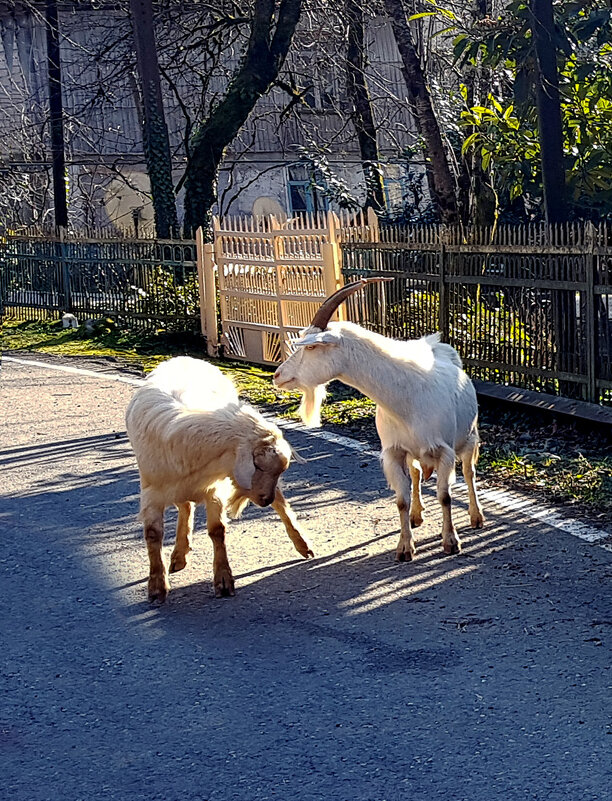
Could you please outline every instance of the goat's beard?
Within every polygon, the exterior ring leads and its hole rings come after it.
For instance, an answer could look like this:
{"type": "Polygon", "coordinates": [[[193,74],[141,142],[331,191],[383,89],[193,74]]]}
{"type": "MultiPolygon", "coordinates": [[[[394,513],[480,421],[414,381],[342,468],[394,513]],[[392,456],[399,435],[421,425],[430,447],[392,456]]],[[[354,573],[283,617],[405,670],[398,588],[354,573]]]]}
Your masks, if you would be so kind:
{"type": "Polygon", "coordinates": [[[324,385],[319,385],[314,387],[310,387],[303,390],[302,400],[299,410],[300,416],[304,424],[310,427],[320,427],[321,423],[320,411],[322,403],[326,395],[326,390],[324,385]]]}

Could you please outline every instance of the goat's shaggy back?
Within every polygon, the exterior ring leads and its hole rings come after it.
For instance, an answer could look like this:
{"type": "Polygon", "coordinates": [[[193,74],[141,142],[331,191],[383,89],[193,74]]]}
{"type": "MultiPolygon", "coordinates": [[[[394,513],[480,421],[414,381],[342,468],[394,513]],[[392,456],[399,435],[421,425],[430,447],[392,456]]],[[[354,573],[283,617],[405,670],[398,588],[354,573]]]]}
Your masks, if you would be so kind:
{"type": "Polygon", "coordinates": [[[218,368],[200,360],[180,357],[165,362],[153,371],[143,386],[136,391],[126,411],[127,432],[138,462],[141,482],[141,513],[150,560],[149,598],[164,601],[168,590],[167,569],[162,557],[163,515],[166,506],[173,504],[178,508],[177,536],[169,571],[175,572],[186,567],[193,527],[193,503],[205,503],[207,512],[207,527],[215,548],[214,567],[215,594],[234,594],[234,583],[224,544],[226,515],[236,516],[249,500],[260,506],[272,505],[281,518],[297,550],[305,557],[312,555],[312,550],[300,532],[295,518],[278,485],[279,479],[290,463],[291,449],[278,428],[249,406],[241,403],[234,385],[218,368]]]}
{"type": "Polygon", "coordinates": [[[284,469],[289,465],[291,452],[279,429],[265,419],[253,408],[240,402],[234,385],[219,369],[206,362],[186,357],[178,357],[162,364],[151,373],[146,382],[133,396],[126,413],[127,432],[137,459],[143,485],[155,487],[156,497],[166,504],[189,500],[199,502],[205,491],[217,482],[231,476],[238,485],[248,490],[250,486],[245,477],[253,465],[253,457],[268,449],[279,454],[284,459],[284,469]]]}
{"type": "Polygon", "coordinates": [[[186,357],[176,357],[160,364],[148,377],[145,386],[157,388],[175,399],[186,409],[207,411],[220,408],[231,403],[238,404],[239,400],[235,385],[218,368],[207,362],[186,357]]]}

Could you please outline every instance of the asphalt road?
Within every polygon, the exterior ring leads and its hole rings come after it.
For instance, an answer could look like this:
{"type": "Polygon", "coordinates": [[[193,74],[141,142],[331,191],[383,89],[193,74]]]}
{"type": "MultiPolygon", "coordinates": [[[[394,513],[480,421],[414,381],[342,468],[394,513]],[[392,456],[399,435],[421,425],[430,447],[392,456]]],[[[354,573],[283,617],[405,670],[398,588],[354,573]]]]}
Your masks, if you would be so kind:
{"type": "MultiPolygon", "coordinates": [[[[228,550],[236,581],[236,598],[215,600],[212,587],[212,550],[199,515],[192,566],[171,577],[172,590],[165,606],[150,606],[146,599],[147,558],[137,517],[138,474],[124,432],[123,412],[134,387],[126,383],[4,361],[0,379],[1,587],[0,797],[9,801],[191,801],[266,801],[432,801],[525,801],[607,801],[611,798],[610,651],[612,616],[609,582],[612,553],[541,523],[519,510],[511,512],[486,501],[487,528],[470,531],[464,495],[457,493],[456,520],[465,547],[462,556],[442,558],[439,537],[440,516],[431,489],[426,492],[426,521],[418,533],[416,562],[395,564],[398,516],[376,459],[296,430],[286,435],[310,461],[292,466],[285,477],[286,493],[309,532],[317,558],[306,562],[297,556],[272,510],[251,509],[230,527],[228,550]]],[[[108,364],[88,365],[95,370],[113,371],[108,364]]]]}

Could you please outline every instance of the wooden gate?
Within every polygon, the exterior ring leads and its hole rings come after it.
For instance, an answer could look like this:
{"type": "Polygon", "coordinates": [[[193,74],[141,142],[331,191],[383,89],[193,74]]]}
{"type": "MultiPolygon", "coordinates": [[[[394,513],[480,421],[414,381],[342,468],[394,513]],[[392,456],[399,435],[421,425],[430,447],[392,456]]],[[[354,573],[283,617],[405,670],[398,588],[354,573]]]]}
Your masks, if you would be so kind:
{"type": "Polygon", "coordinates": [[[307,215],[281,222],[273,217],[214,219],[214,245],[202,245],[205,318],[203,326],[207,333],[209,355],[217,355],[216,329],[220,328],[225,357],[270,365],[278,364],[289,355],[300,331],[309,325],[315,311],[324,298],[342,285],[339,239],[344,228],[360,229],[362,237],[369,238],[369,231],[375,224],[375,217],[350,219],[348,215],[341,218],[331,212],[323,215],[307,215]],[[212,316],[217,305],[210,302],[215,272],[220,318],[218,327],[212,316]]]}

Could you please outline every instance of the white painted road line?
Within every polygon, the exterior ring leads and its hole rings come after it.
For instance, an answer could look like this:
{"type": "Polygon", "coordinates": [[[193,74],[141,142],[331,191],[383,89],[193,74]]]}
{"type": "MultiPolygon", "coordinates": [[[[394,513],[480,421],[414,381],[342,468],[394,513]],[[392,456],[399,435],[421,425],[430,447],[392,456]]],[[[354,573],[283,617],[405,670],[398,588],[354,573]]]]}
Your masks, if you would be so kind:
{"type": "MultiPolygon", "coordinates": [[[[612,542],[603,542],[607,539],[612,539],[612,532],[590,526],[576,519],[564,517],[557,509],[539,506],[539,502],[519,493],[498,489],[480,489],[479,496],[508,511],[516,510],[533,519],[539,520],[552,527],[565,532],[586,542],[612,552],[612,542]]],[[[81,375],[99,380],[117,381],[136,386],[144,384],[143,379],[125,377],[114,374],[27,359],[21,359],[10,356],[2,356],[3,360],[13,363],[81,375]]],[[[357,440],[319,429],[307,428],[299,423],[275,418],[275,422],[286,430],[297,430],[339,446],[353,450],[364,456],[379,458],[380,452],[369,449],[357,440]]],[[[455,490],[461,492],[467,488],[461,480],[455,485],[455,490]]]]}
{"type": "Polygon", "coordinates": [[[82,375],[99,379],[119,381],[120,382],[138,386],[144,383],[143,379],[131,378],[80,368],[71,367],[67,365],[58,365],[50,363],[27,359],[21,359],[3,355],[2,360],[14,363],[63,372],[82,375]]]}

